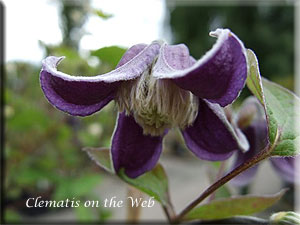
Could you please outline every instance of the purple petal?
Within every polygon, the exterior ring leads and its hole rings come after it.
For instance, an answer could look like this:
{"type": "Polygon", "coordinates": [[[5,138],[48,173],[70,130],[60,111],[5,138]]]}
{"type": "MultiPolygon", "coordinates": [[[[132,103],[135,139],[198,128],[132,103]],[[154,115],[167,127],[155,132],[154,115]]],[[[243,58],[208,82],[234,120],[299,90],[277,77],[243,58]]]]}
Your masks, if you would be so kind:
{"type": "Polygon", "coordinates": [[[148,46],[145,44],[138,44],[136,45],[135,45],[128,49],[122,57],[118,64],[116,68],[117,68],[123,65],[132,59],[137,55],[148,46]]]}
{"type": "Polygon", "coordinates": [[[135,122],[134,118],[130,116],[126,116],[124,112],[119,114],[118,122],[112,141],[112,145],[111,150],[113,163],[116,173],[123,167],[127,176],[134,178],[152,169],[156,164],[158,160],[162,150],[162,137],[156,136],[143,135],[143,129],[135,122]]]}
{"type": "Polygon", "coordinates": [[[182,133],[188,148],[197,156],[202,159],[211,161],[224,160],[228,158],[232,155],[234,150],[240,149],[247,152],[249,146],[245,137],[237,128],[235,131],[227,119],[223,110],[218,104],[213,104],[205,100],[199,99],[199,109],[197,117],[194,123],[191,127],[186,128],[182,133]]]}
{"type": "Polygon", "coordinates": [[[206,53],[202,58],[195,63],[193,59],[190,57],[187,49],[181,45],[179,46],[169,46],[166,44],[163,45],[157,62],[153,70],[153,76],[160,79],[171,79],[180,87],[184,89],[189,90],[198,97],[206,99],[213,103],[217,103],[223,106],[225,106],[233,102],[238,96],[243,87],[244,87],[247,75],[247,61],[245,49],[242,42],[228,29],[218,29],[210,34],[219,38],[211,50],[206,53]]]}
{"type": "Polygon", "coordinates": [[[161,48],[160,52],[159,57],[154,67],[153,73],[154,77],[161,78],[173,78],[172,73],[176,72],[180,72],[185,69],[189,68],[193,65],[195,64],[196,60],[192,57],[190,55],[189,50],[187,46],[183,44],[173,45],[169,45],[165,43],[164,43],[161,48]]]}
{"type": "MultiPolygon", "coordinates": [[[[233,169],[240,165],[249,159],[253,157],[267,145],[267,125],[265,120],[257,120],[253,122],[252,122],[251,126],[249,126],[246,128],[242,130],[245,135],[247,138],[250,145],[250,148],[248,152],[244,153],[240,152],[240,150],[237,154],[237,157],[233,165],[233,169]]],[[[231,179],[231,183],[237,186],[243,186],[249,184],[254,178],[254,176],[257,170],[257,166],[250,168],[239,175],[232,180],[231,179]]]]}
{"type": "Polygon", "coordinates": [[[42,89],[46,97],[50,103],[59,109],[72,115],[77,116],[86,116],[98,111],[102,108],[113,99],[114,92],[116,88],[116,84],[111,84],[103,82],[82,82],[68,81],[58,77],[52,75],[45,70],[41,70],[40,79],[42,89]]]}
{"type": "Polygon", "coordinates": [[[57,71],[57,66],[64,57],[57,58],[59,57],[50,56],[43,60],[43,67],[40,74],[40,80],[42,89],[49,102],[59,109],[72,115],[79,116],[86,116],[98,111],[114,98],[114,95],[121,81],[124,81],[134,79],[140,76],[149,65],[151,65],[154,59],[158,53],[161,45],[157,42],[154,42],[148,46],[142,45],[133,46],[125,53],[116,69],[108,73],[91,77],[73,76],[57,71]]]}
{"type": "MultiPolygon", "coordinates": [[[[286,182],[293,183],[296,181],[296,172],[295,163],[297,159],[297,158],[300,159],[299,157],[294,158],[290,157],[271,157],[270,160],[275,169],[282,178],[282,179],[286,181],[286,182]]],[[[300,182],[298,181],[297,181],[298,183],[300,182]]]]}

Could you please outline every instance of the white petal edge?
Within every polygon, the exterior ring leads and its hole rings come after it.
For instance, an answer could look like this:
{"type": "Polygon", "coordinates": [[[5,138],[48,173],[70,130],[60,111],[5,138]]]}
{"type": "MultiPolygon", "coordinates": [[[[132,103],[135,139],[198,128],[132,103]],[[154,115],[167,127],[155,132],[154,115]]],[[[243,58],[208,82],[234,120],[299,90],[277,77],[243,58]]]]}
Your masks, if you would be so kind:
{"type": "Polygon", "coordinates": [[[199,67],[203,64],[207,62],[221,47],[224,41],[226,41],[228,37],[232,36],[238,41],[242,48],[243,53],[245,57],[247,64],[247,71],[249,70],[248,66],[247,55],[246,50],[242,41],[233,33],[228,29],[223,29],[219,28],[214,31],[211,31],[209,34],[210,36],[218,38],[216,42],[210,50],[204,55],[192,66],[186,69],[182,70],[177,70],[169,66],[165,58],[164,54],[161,53],[165,52],[162,50],[168,45],[165,43],[162,44],[159,56],[153,70],[152,74],[155,78],[160,79],[170,79],[179,78],[184,76],[188,73],[194,70],[199,67]]]}
{"type": "Polygon", "coordinates": [[[154,41],[138,54],[133,58],[129,61],[116,69],[104,74],[93,76],[72,76],[57,70],[58,64],[66,57],[62,56],[63,57],[50,56],[42,61],[43,70],[45,70],[53,76],[55,76],[67,81],[77,81],[94,82],[98,82],[100,81],[110,83],[123,80],[129,80],[134,79],[140,76],[148,66],[152,64],[152,63],[159,51],[160,47],[162,43],[161,41],[154,41]]]}

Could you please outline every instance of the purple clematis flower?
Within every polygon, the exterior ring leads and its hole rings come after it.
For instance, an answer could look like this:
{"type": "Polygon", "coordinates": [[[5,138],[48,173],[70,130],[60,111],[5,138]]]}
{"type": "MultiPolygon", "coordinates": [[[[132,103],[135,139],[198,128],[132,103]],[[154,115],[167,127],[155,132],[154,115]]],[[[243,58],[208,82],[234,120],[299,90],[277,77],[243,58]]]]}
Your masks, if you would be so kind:
{"type": "MultiPolygon", "coordinates": [[[[268,141],[268,135],[267,124],[265,114],[262,106],[255,97],[251,96],[246,99],[242,105],[236,117],[233,122],[236,126],[240,128],[247,138],[249,143],[250,147],[249,151],[245,153],[237,152],[237,157],[232,167],[235,168],[249,159],[253,157],[257,154],[267,145],[268,141]]],[[[276,172],[281,176],[283,180],[290,183],[295,182],[295,166],[296,158],[290,157],[271,157],[270,161],[276,172]]],[[[254,166],[255,167],[250,168],[239,175],[231,181],[233,185],[240,186],[244,186],[250,183],[253,179],[258,169],[258,165],[254,166]]]]}
{"type": "Polygon", "coordinates": [[[73,76],[57,71],[56,67],[63,58],[51,56],[43,60],[43,65],[40,75],[41,87],[50,103],[61,110],[75,116],[87,116],[101,109],[113,99],[120,111],[112,140],[111,153],[114,168],[117,173],[123,167],[128,176],[134,178],[152,169],[157,162],[162,150],[162,139],[169,129],[176,127],[180,128],[188,148],[198,157],[205,160],[223,160],[228,158],[232,155],[234,150],[240,149],[245,151],[249,148],[246,138],[238,129],[234,129],[228,121],[221,106],[226,106],[235,100],[244,86],[247,74],[247,60],[244,47],[241,41],[228,29],[218,29],[210,35],[218,38],[213,48],[197,61],[190,56],[188,48],[184,44],[174,45],[169,45],[163,42],[155,41],[149,45],[142,44],[134,45],[123,56],[115,70],[108,73],[91,77],[73,76]]]}

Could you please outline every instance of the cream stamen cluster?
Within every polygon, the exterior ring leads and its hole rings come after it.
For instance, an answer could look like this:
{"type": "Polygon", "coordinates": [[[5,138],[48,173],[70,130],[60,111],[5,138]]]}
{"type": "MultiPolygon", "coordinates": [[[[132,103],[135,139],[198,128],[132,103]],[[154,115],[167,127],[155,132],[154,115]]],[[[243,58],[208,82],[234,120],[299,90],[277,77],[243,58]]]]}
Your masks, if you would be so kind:
{"type": "Polygon", "coordinates": [[[163,134],[166,129],[177,127],[183,129],[192,124],[197,116],[198,110],[198,99],[189,91],[184,90],[180,88],[171,81],[166,79],[155,79],[151,74],[151,68],[149,68],[138,79],[128,82],[122,84],[117,94],[116,101],[120,111],[125,111],[127,115],[132,115],[136,121],[143,129],[144,134],[149,134],[153,136],[158,136],[163,134]]]}

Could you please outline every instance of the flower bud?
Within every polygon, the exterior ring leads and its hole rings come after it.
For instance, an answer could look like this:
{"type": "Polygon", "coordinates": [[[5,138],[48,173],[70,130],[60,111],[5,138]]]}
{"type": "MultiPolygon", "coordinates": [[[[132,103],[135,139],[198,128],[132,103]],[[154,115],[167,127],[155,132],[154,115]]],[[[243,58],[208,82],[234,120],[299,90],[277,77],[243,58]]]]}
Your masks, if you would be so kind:
{"type": "Polygon", "coordinates": [[[295,225],[300,224],[300,216],[299,214],[292,211],[289,211],[285,212],[280,212],[273,214],[270,218],[270,222],[273,224],[292,225],[295,225]]]}

